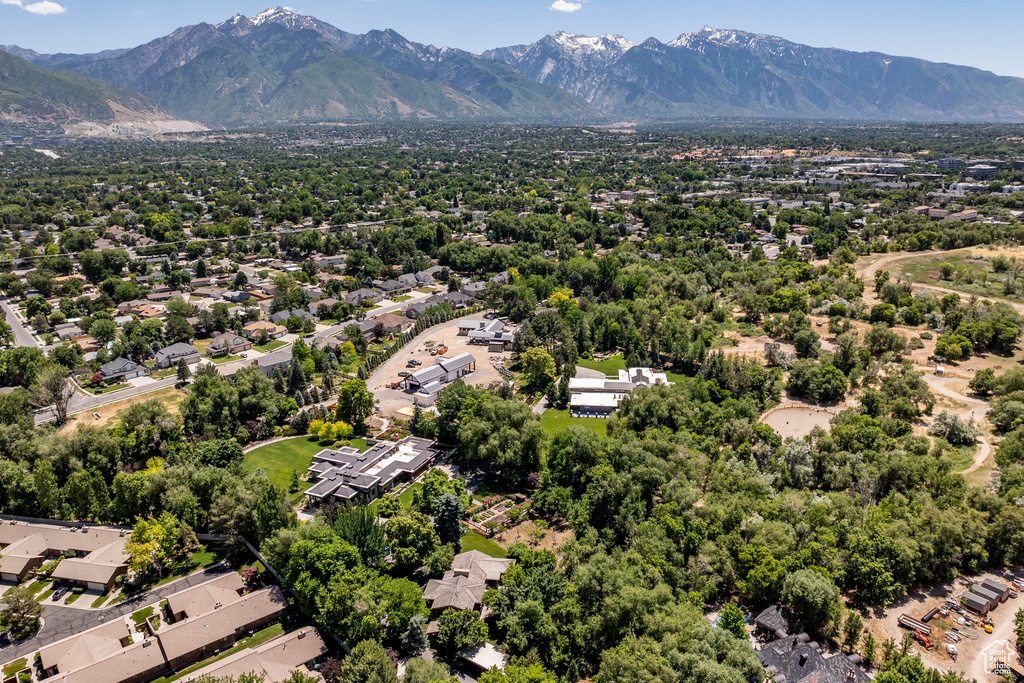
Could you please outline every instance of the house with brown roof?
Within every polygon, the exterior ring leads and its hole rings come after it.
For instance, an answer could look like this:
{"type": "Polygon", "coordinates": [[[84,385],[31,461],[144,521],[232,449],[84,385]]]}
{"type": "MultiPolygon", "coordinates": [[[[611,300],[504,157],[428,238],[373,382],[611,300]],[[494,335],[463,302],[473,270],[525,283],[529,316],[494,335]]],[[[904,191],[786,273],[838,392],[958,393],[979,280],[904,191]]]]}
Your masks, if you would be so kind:
{"type": "Polygon", "coordinates": [[[89,630],[45,648],[45,656],[41,655],[44,667],[55,683],[141,683],[186,667],[233,646],[239,638],[282,617],[287,609],[287,602],[279,587],[273,586],[246,595],[236,596],[233,602],[216,607],[212,611],[187,618],[164,628],[140,642],[121,639],[121,628],[127,630],[124,620],[120,620],[89,630]]]}
{"type": "Polygon", "coordinates": [[[219,679],[230,678],[234,680],[245,674],[254,673],[263,677],[263,683],[279,683],[288,679],[293,671],[312,673],[316,664],[326,656],[327,647],[316,628],[305,628],[281,636],[255,648],[242,650],[192,673],[192,677],[197,680],[206,676],[219,679]]]}
{"type": "Polygon", "coordinates": [[[410,324],[409,319],[392,313],[387,313],[374,318],[374,324],[382,324],[385,332],[389,334],[398,334],[405,330],[410,324]]]}
{"type": "Polygon", "coordinates": [[[172,595],[166,599],[167,605],[166,613],[176,622],[181,621],[187,618],[211,612],[238,599],[243,594],[245,587],[241,578],[237,572],[228,572],[212,580],[172,595]]]}
{"type": "Polygon", "coordinates": [[[127,563],[123,548],[131,529],[90,525],[37,524],[14,518],[0,519],[0,579],[8,581],[21,581],[33,570],[49,558],[61,557],[71,550],[75,556],[62,559],[52,574],[54,578],[69,581],[89,589],[109,590],[118,576],[127,572],[127,563]]]}
{"type": "Polygon", "coordinates": [[[249,350],[252,346],[252,342],[244,337],[231,332],[227,332],[214,337],[208,345],[206,349],[206,356],[212,356],[222,354],[233,354],[249,350]]]}
{"type": "Polygon", "coordinates": [[[243,331],[247,337],[253,340],[259,339],[261,335],[261,331],[266,330],[268,339],[277,339],[285,335],[288,331],[285,327],[269,321],[255,321],[243,327],[243,331]]]}
{"type": "Polygon", "coordinates": [[[422,595],[430,604],[431,616],[435,618],[447,609],[452,608],[460,610],[481,610],[484,593],[490,588],[497,588],[501,577],[516,560],[493,558],[478,551],[469,551],[455,556],[450,570],[444,574],[442,578],[429,580],[422,595]]]}

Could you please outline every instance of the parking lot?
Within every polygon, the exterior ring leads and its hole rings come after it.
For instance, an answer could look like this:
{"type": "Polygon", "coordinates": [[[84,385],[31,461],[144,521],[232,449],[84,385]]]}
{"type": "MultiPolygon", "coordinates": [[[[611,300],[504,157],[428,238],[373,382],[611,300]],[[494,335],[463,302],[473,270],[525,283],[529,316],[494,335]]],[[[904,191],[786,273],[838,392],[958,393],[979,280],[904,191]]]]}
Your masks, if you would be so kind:
{"type": "Polygon", "coordinates": [[[369,387],[379,401],[380,412],[384,417],[395,416],[406,418],[413,405],[412,394],[400,389],[392,389],[391,385],[404,381],[403,373],[409,373],[435,363],[438,357],[431,354],[431,350],[446,345],[449,349],[442,356],[449,358],[469,351],[476,359],[476,370],[464,378],[465,383],[472,385],[486,385],[502,380],[491,361],[509,357],[511,353],[489,353],[487,345],[469,344],[470,338],[458,335],[458,325],[464,318],[446,322],[431,328],[417,337],[376,370],[370,378],[369,387]],[[409,360],[419,360],[421,365],[408,368],[409,360]]]}

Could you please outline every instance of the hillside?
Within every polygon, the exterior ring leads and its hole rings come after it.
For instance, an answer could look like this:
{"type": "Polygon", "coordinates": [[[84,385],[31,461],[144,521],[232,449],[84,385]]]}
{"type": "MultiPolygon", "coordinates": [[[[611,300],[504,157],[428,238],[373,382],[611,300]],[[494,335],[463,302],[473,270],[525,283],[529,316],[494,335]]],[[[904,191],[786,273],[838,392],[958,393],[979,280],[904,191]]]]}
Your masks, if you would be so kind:
{"type": "Polygon", "coordinates": [[[0,51],[0,118],[8,121],[34,123],[64,124],[83,121],[106,123],[117,121],[159,118],[166,118],[157,105],[137,92],[67,71],[54,71],[46,69],[6,52],[0,51]]]}
{"type": "Polygon", "coordinates": [[[600,113],[583,101],[559,89],[540,84],[505,65],[460,51],[415,44],[392,32],[374,32],[363,37],[349,34],[318,20],[277,7],[249,19],[238,14],[218,25],[202,24],[181,28],[169,35],[133,49],[104,58],[86,55],[64,56],[37,55],[34,60],[139,91],[178,117],[229,125],[325,120],[467,120],[574,121],[599,119],[600,113]]]}

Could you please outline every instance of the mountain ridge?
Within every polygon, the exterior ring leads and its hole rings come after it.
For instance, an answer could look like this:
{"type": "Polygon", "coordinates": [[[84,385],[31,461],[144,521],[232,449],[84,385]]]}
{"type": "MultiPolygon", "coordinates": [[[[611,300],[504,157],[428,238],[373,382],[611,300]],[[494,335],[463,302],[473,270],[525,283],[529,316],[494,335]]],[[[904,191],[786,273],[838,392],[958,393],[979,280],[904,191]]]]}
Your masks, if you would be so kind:
{"type": "Polygon", "coordinates": [[[1001,76],[976,68],[883,54],[806,46],[775,36],[707,26],[664,43],[652,37],[638,44],[616,34],[589,36],[559,31],[532,43],[470,53],[461,49],[416,43],[389,28],[353,35],[318,19],[275,6],[249,18],[237,13],[221,23],[189,25],[135,48],[87,55],[44,55],[10,45],[8,49],[50,69],[64,69],[138,91],[174,115],[216,125],[238,125],[344,119],[477,120],[552,123],[593,123],[613,118],[656,121],[711,116],[930,121],[1024,121],[1024,79],[1001,76]]]}

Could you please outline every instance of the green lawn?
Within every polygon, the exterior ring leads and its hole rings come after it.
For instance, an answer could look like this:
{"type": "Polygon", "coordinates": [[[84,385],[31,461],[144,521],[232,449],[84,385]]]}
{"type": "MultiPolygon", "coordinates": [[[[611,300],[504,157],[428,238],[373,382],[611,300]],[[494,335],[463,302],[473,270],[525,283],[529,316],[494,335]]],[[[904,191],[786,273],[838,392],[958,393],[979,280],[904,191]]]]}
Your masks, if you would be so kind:
{"type": "Polygon", "coordinates": [[[129,383],[120,383],[106,387],[93,388],[85,385],[81,386],[86,392],[95,395],[104,395],[132,387],[129,383]]]}
{"type": "MultiPolygon", "coordinates": [[[[312,456],[325,448],[330,448],[333,442],[319,442],[314,439],[300,437],[267,445],[256,449],[246,454],[243,459],[243,468],[248,472],[253,472],[259,469],[263,469],[269,480],[277,486],[287,491],[293,470],[298,470],[301,476],[309,466],[312,460],[312,456]]],[[[362,452],[368,447],[365,439],[350,439],[349,444],[362,452]]],[[[302,494],[301,491],[292,494],[293,503],[298,501],[302,494]]]]}
{"type": "Polygon", "coordinates": [[[131,614],[132,621],[137,625],[143,624],[148,618],[154,614],[154,606],[149,606],[131,614]]]}
{"type": "Polygon", "coordinates": [[[187,675],[244,649],[256,647],[283,634],[285,630],[281,624],[275,624],[256,632],[251,636],[240,640],[232,647],[215,656],[202,661],[170,676],[158,679],[152,683],[168,683],[178,680],[187,675]]]}
{"type": "Polygon", "coordinates": [[[243,360],[240,356],[234,355],[226,355],[225,356],[211,357],[207,359],[216,365],[243,360]]]}
{"type": "Polygon", "coordinates": [[[41,594],[36,597],[36,601],[41,603],[50,598],[55,591],[55,589],[51,588],[41,594]]]}
{"type": "Polygon", "coordinates": [[[27,666],[27,658],[23,657],[7,664],[3,668],[3,674],[5,678],[13,676],[18,672],[26,668],[27,666]]]}
{"type": "Polygon", "coordinates": [[[411,299],[412,297],[408,295],[398,295],[400,296],[391,297],[391,301],[397,303],[403,302],[411,299]]]}
{"type": "Polygon", "coordinates": [[[50,584],[49,578],[44,580],[37,580],[28,586],[29,591],[34,595],[38,593],[50,584]]]}
{"type": "Polygon", "coordinates": [[[100,596],[92,603],[91,608],[98,608],[102,606],[110,596],[109,592],[108,594],[104,594],[100,596]]]}
{"type": "Polygon", "coordinates": [[[266,344],[254,345],[252,349],[263,353],[268,353],[287,345],[287,343],[280,340],[269,340],[266,344]]]}
{"type": "Polygon", "coordinates": [[[548,409],[541,416],[541,426],[550,437],[565,430],[571,425],[579,426],[594,432],[601,436],[607,436],[607,420],[602,418],[592,418],[570,417],[568,410],[556,410],[548,409]]]}
{"type": "Polygon", "coordinates": [[[499,558],[503,558],[507,557],[507,552],[502,547],[492,540],[487,538],[476,531],[468,530],[462,539],[462,551],[467,552],[472,550],[476,550],[493,557],[499,558]]]}
{"type": "Polygon", "coordinates": [[[616,355],[601,361],[593,360],[579,359],[576,365],[601,372],[608,376],[617,376],[618,370],[626,369],[625,359],[620,355],[616,355]]]}
{"type": "Polygon", "coordinates": [[[67,604],[72,604],[78,600],[84,593],[84,588],[79,587],[75,587],[69,595],[65,598],[64,603],[67,604]]]}
{"type": "Polygon", "coordinates": [[[153,379],[160,379],[176,375],[177,371],[177,366],[173,367],[155,371],[149,373],[149,377],[153,379]]]}
{"type": "Polygon", "coordinates": [[[415,291],[422,293],[433,293],[434,289],[430,287],[420,287],[422,288],[417,288],[415,291]]]}
{"type": "Polygon", "coordinates": [[[422,483],[415,483],[403,492],[399,498],[403,508],[407,509],[412,505],[414,493],[418,488],[422,487],[422,483]]]}

